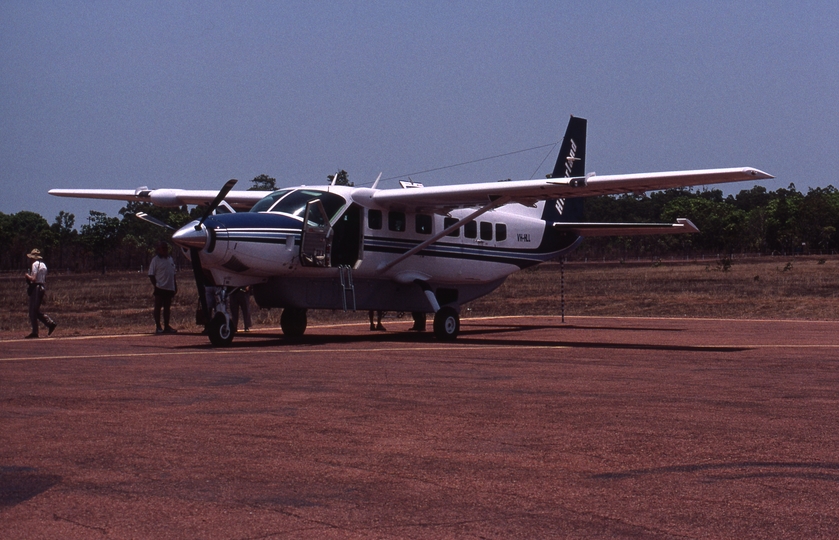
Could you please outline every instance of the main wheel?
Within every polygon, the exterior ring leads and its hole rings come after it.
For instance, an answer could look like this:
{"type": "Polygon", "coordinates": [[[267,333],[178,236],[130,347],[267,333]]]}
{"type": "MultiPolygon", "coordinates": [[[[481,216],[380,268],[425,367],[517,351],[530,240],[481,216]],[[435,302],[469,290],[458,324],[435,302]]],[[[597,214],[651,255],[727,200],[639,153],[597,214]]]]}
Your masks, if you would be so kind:
{"type": "Polygon", "coordinates": [[[229,346],[233,340],[233,333],[227,320],[227,319],[223,313],[217,313],[206,327],[210,342],[216,347],[229,346]]]}
{"type": "Polygon", "coordinates": [[[442,341],[451,341],[455,340],[459,332],[459,316],[456,310],[449,306],[444,306],[434,315],[434,333],[436,338],[442,341]]]}
{"type": "Polygon", "coordinates": [[[282,313],[280,323],[284,335],[290,338],[302,337],[307,327],[307,314],[306,309],[296,308],[285,308],[282,313]]]}

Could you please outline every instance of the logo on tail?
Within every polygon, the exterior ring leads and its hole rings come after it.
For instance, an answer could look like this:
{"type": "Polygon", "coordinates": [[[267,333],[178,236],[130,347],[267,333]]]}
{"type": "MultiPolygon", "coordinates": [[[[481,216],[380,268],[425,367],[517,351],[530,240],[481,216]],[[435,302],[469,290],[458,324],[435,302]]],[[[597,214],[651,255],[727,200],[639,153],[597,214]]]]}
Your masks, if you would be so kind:
{"type": "MultiPolygon", "coordinates": [[[[587,120],[571,116],[569,121],[551,178],[572,178],[585,176],[585,155],[587,120]]],[[[552,202],[547,202],[541,219],[551,222],[567,222],[580,221],[582,217],[582,199],[557,199],[552,202]]]]}

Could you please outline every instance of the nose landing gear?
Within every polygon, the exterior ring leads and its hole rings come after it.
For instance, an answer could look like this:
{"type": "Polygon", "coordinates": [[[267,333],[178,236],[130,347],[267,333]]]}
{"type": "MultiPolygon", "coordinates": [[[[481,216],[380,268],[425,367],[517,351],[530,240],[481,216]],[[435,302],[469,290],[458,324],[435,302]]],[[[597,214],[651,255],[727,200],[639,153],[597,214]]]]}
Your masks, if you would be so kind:
{"type": "Polygon", "coordinates": [[[228,346],[233,342],[233,333],[231,329],[229,320],[225,313],[217,312],[206,328],[210,342],[215,346],[219,347],[228,346]]]}

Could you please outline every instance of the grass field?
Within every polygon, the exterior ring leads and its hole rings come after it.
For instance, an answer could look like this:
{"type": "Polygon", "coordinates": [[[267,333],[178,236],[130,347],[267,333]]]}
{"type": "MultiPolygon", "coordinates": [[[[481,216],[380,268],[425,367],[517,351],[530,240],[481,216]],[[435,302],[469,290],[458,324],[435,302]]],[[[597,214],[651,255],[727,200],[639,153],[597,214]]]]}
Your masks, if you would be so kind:
{"type": "MultiPolygon", "coordinates": [[[[718,261],[667,263],[566,263],[564,270],[566,317],[589,315],[612,316],[729,318],[830,320],[839,318],[839,257],[764,257],[735,260],[726,271],[718,261]]],[[[148,332],[153,331],[151,286],[145,273],[120,272],[110,274],[50,275],[44,311],[55,317],[60,324],[57,336],[148,332]]],[[[526,314],[561,315],[561,266],[554,262],[513,274],[495,293],[464,306],[462,317],[526,314]]],[[[0,319],[0,334],[9,338],[28,333],[28,299],[22,274],[0,278],[0,302],[9,307],[0,319]]],[[[189,331],[198,330],[194,323],[197,293],[186,269],[179,280],[180,289],[173,306],[173,327],[189,331]]],[[[345,313],[338,311],[311,311],[309,317],[310,323],[366,320],[366,313],[345,313]]],[[[254,308],[254,327],[278,327],[280,310],[261,310],[254,308]]],[[[410,315],[395,323],[396,314],[390,312],[384,322],[392,330],[406,329],[410,324],[410,315]]]]}

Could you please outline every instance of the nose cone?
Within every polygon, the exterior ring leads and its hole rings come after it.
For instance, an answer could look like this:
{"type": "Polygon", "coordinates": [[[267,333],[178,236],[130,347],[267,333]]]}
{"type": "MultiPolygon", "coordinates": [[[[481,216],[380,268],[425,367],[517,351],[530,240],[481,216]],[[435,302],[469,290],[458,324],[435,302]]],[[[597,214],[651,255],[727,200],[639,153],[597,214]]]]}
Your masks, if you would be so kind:
{"type": "Polygon", "coordinates": [[[195,221],[181,228],[173,234],[172,241],[176,244],[182,247],[203,249],[206,245],[208,236],[206,227],[203,225],[198,229],[195,228],[195,221]]]}

